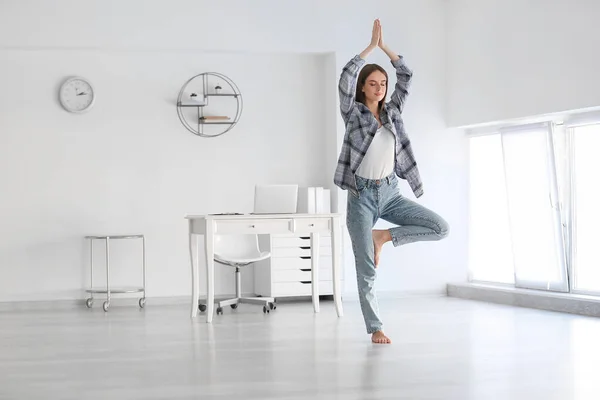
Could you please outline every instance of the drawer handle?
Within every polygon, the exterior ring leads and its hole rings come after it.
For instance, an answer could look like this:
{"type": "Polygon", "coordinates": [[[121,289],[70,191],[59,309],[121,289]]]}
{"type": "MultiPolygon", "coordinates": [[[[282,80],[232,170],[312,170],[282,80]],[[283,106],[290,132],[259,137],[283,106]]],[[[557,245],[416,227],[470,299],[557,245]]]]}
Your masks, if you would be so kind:
{"type": "Polygon", "coordinates": [[[305,284],[310,284],[313,282],[311,281],[300,281],[300,283],[305,284]]]}
{"type": "Polygon", "coordinates": [[[315,225],[316,224],[312,223],[307,226],[311,227],[314,227],[315,225]]]}
{"type": "Polygon", "coordinates": [[[310,267],[309,269],[300,269],[301,271],[306,272],[311,271],[310,267]]]}
{"type": "Polygon", "coordinates": [[[251,228],[255,228],[255,225],[250,225],[251,228]]]}
{"type": "Polygon", "coordinates": [[[300,239],[302,239],[306,240],[310,239],[310,236],[301,236],[300,239]]]}
{"type": "Polygon", "coordinates": [[[300,256],[301,259],[311,259],[311,256],[300,256]]]}
{"type": "Polygon", "coordinates": [[[301,249],[309,249],[312,247],[308,246],[300,246],[301,249]]]}

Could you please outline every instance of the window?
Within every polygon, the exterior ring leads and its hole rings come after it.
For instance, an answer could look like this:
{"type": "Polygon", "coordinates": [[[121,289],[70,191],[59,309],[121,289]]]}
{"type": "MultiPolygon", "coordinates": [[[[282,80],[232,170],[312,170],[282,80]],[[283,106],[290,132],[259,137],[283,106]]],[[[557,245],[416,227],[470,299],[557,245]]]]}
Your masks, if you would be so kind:
{"type": "Polygon", "coordinates": [[[514,284],[514,277],[513,258],[510,240],[508,213],[502,154],[502,144],[500,135],[487,135],[471,138],[470,143],[470,239],[469,254],[470,276],[472,280],[478,281],[514,284]]]}
{"type": "Polygon", "coordinates": [[[596,156],[594,150],[600,148],[600,123],[575,126],[556,126],[552,122],[500,128],[488,134],[470,137],[470,199],[469,268],[471,281],[500,283],[524,288],[593,294],[600,294],[600,259],[595,252],[595,227],[600,226],[600,190],[596,171],[600,171],[600,157],[596,156]]]}
{"type": "Polygon", "coordinates": [[[518,287],[562,291],[568,291],[568,285],[560,219],[560,215],[557,211],[558,194],[552,143],[551,127],[547,124],[501,130],[505,176],[505,185],[507,190],[509,222],[511,229],[510,234],[514,257],[515,280],[518,287]]]}
{"type": "Polygon", "coordinates": [[[600,124],[595,124],[573,128],[570,133],[571,138],[572,198],[572,254],[573,290],[584,293],[591,292],[600,293],[600,247],[598,241],[598,227],[600,223],[600,182],[598,175],[600,168],[600,159],[598,155],[598,149],[600,149],[600,124]]]}

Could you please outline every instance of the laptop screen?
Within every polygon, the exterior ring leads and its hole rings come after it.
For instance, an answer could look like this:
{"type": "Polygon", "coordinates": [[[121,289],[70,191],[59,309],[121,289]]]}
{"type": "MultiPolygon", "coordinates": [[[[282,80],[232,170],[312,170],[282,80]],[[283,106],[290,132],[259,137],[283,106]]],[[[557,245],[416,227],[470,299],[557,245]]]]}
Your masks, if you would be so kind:
{"type": "Polygon", "coordinates": [[[298,189],[298,185],[287,184],[289,185],[255,185],[254,214],[293,214],[297,212],[298,189]]]}

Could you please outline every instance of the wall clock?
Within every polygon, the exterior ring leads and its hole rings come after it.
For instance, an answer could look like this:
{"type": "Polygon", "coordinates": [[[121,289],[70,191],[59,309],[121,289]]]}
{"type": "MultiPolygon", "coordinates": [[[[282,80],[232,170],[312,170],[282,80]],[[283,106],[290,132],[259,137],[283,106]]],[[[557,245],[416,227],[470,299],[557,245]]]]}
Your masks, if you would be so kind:
{"type": "Polygon", "coordinates": [[[70,77],[61,86],[59,92],[59,99],[62,106],[66,111],[74,113],[82,113],[88,111],[93,106],[95,99],[95,92],[90,82],[82,77],[70,77]]]}

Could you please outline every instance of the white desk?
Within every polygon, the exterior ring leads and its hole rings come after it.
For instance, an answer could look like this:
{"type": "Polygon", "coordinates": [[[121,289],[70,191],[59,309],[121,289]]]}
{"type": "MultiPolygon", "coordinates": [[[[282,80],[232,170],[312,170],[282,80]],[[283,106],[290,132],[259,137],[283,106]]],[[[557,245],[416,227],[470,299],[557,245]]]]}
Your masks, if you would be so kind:
{"type": "Polygon", "coordinates": [[[314,312],[319,312],[319,282],[318,271],[320,234],[327,232],[331,233],[332,248],[333,290],[337,316],[343,316],[340,282],[341,242],[341,233],[340,214],[275,214],[259,215],[247,214],[245,215],[188,215],[190,256],[192,272],[192,284],[191,317],[196,318],[198,311],[199,289],[199,282],[198,265],[199,261],[197,236],[203,234],[206,257],[207,289],[207,307],[206,314],[208,323],[212,322],[214,306],[214,234],[276,234],[295,233],[310,234],[311,240],[312,297],[314,312]]]}

